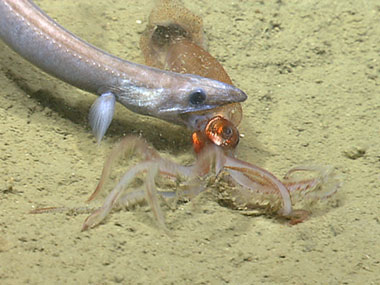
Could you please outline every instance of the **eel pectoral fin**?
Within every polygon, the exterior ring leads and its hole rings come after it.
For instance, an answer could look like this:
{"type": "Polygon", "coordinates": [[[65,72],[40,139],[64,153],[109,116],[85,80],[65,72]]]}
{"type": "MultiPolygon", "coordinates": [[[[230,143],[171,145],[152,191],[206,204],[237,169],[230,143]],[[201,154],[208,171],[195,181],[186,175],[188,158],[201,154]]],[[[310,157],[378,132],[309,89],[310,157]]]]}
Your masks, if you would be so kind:
{"type": "Polygon", "coordinates": [[[89,122],[92,129],[94,135],[98,143],[100,143],[110,124],[112,120],[115,108],[115,103],[116,99],[114,94],[110,92],[105,92],[101,96],[97,98],[91,107],[89,114],[89,122]]]}

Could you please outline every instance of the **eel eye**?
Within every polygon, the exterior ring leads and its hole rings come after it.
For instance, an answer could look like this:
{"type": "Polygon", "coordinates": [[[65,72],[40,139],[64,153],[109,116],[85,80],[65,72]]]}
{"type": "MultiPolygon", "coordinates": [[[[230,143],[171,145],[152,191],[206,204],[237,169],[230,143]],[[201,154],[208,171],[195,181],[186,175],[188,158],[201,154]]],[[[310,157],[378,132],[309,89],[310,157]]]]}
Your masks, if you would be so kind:
{"type": "Polygon", "coordinates": [[[189,102],[193,105],[199,105],[203,103],[206,99],[206,95],[204,91],[202,89],[198,89],[193,91],[192,91],[189,96],[189,102]]]}

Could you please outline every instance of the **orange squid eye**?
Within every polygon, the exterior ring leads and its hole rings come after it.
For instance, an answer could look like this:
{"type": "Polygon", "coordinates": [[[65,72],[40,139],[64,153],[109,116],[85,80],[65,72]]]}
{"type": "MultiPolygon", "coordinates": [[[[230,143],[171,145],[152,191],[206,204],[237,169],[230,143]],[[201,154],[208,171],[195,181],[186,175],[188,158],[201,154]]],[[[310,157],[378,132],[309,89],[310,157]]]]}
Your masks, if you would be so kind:
{"type": "Polygon", "coordinates": [[[206,126],[205,131],[206,136],[216,145],[220,146],[224,148],[229,148],[227,149],[235,148],[239,141],[239,133],[235,125],[231,121],[227,120],[220,116],[216,116],[210,120],[206,126]]]}

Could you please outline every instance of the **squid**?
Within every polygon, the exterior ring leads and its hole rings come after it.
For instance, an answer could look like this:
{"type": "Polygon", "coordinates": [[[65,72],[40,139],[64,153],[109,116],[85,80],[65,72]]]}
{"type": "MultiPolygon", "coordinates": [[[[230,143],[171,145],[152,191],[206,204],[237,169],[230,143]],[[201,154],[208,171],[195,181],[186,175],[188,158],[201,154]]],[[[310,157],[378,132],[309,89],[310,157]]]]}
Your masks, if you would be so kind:
{"type": "MultiPolygon", "coordinates": [[[[96,226],[105,218],[114,207],[132,205],[143,200],[147,201],[159,226],[166,229],[164,218],[159,201],[160,196],[168,198],[178,195],[193,197],[207,188],[207,178],[222,176],[233,189],[235,206],[241,207],[266,201],[268,205],[278,216],[290,219],[290,223],[295,224],[307,219],[308,211],[293,209],[292,196],[303,195],[303,199],[320,200],[331,196],[340,188],[340,183],[335,176],[332,168],[309,165],[296,167],[288,171],[282,180],[263,168],[239,159],[234,155],[239,141],[239,132],[237,127],[242,119],[242,108],[239,102],[217,108],[210,111],[187,114],[186,120],[189,128],[193,129],[192,140],[196,159],[193,165],[184,166],[162,156],[141,138],[127,137],[113,150],[105,164],[98,186],[89,199],[90,202],[99,195],[108,177],[112,166],[117,159],[125,153],[139,155],[142,161],[129,168],[105,200],[102,207],[93,212],[85,221],[82,230],[96,226]],[[181,178],[187,182],[185,189],[178,194],[157,190],[156,183],[158,175],[173,180],[181,178]],[[128,185],[141,175],[146,175],[139,190],[128,191],[128,185]],[[298,174],[306,172],[312,175],[308,178],[298,174]]],[[[182,73],[190,73],[214,79],[232,85],[232,81],[220,63],[207,52],[205,43],[201,18],[195,15],[175,0],[162,0],[151,13],[147,27],[140,40],[140,46],[145,58],[146,64],[159,68],[182,73]]]]}
{"type": "MultiPolygon", "coordinates": [[[[105,199],[102,206],[93,211],[85,220],[81,230],[87,230],[100,224],[114,208],[131,206],[146,201],[150,207],[159,227],[167,231],[164,214],[160,206],[160,199],[178,198],[183,197],[190,199],[209,188],[210,180],[215,184],[213,188],[218,188],[218,178],[227,183],[232,207],[239,209],[248,209],[253,207],[264,208],[277,216],[288,219],[292,225],[306,220],[309,215],[308,211],[294,208],[293,202],[300,197],[304,200],[317,201],[327,199],[337,192],[341,184],[334,173],[333,168],[310,165],[299,166],[290,169],[281,180],[265,169],[237,158],[236,151],[240,137],[238,126],[243,117],[241,103],[234,103],[211,110],[186,114],[182,119],[187,122],[187,127],[193,130],[192,139],[195,160],[192,165],[182,165],[162,156],[142,138],[134,136],[125,137],[111,152],[104,165],[98,185],[88,200],[89,202],[100,196],[109,177],[113,166],[120,157],[140,157],[139,161],[128,169],[105,199]],[[177,191],[164,191],[158,187],[162,178],[176,182],[177,191]],[[130,184],[135,185],[137,180],[141,181],[137,187],[131,190],[130,184]]],[[[232,81],[220,63],[208,53],[203,34],[202,19],[192,13],[175,0],[162,0],[150,14],[148,25],[140,40],[140,47],[144,55],[146,64],[155,67],[181,73],[190,73],[224,82],[233,86],[232,81]]],[[[44,208],[33,211],[37,213],[54,210],[54,208],[44,208]]]]}

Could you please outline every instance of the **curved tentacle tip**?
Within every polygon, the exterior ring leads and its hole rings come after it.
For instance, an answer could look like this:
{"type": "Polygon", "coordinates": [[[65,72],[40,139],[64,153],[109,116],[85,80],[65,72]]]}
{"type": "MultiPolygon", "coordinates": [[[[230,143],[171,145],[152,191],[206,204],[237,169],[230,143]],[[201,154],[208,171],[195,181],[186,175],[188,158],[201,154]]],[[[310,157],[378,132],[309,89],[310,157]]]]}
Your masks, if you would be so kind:
{"type": "Polygon", "coordinates": [[[116,99],[114,94],[110,92],[105,92],[101,96],[97,98],[91,107],[89,114],[89,122],[92,129],[94,135],[98,143],[100,143],[108,128],[111,123],[115,109],[115,105],[116,99]]]}

